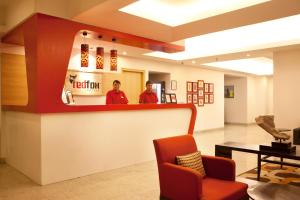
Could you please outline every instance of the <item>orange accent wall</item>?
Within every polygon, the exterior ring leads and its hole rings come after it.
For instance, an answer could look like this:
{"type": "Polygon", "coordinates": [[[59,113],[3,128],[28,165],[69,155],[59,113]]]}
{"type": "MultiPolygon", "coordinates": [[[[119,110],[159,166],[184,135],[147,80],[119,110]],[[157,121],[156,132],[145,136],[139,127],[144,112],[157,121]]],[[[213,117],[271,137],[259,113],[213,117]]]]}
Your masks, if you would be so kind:
{"type": "Polygon", "coordinates": [[[27,105],[28,101],[28,92],[26,72],[25,56],[21,55],[9,54],[4,53],[2,54],[1,55],[1,104],[4,105],[27,105]]]}

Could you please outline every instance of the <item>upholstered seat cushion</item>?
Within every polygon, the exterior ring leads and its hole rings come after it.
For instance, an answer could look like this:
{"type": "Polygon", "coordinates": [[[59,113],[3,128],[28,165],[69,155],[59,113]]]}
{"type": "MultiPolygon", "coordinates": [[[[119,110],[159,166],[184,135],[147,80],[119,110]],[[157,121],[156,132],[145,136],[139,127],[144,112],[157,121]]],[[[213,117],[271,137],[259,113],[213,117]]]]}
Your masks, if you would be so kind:
{"type": "Polygon", "coordinates": [[[206,176],[202,181],[202,190],[203,200],[239,200],[245,198],[245,194],[247,194],[247,185],[243,183],[238,182],[228,181],[212,178],[206,176]]]}

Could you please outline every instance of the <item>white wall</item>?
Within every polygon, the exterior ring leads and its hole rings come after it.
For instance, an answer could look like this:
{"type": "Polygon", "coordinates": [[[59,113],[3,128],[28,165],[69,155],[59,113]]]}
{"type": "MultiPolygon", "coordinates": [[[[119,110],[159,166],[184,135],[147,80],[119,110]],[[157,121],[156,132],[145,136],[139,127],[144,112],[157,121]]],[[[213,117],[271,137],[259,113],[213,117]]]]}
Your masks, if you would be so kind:
{"type": "MultiPolygon", "coordinates": [[[[152,71],[166,73],[170,74],[170,80],[177,80],[177,90],[173,91],[170,90],[170,83],[166,82],[166,93],[176,93],[178,103],[186,103],[186,81],[192,81],[203,80],[209,83],[214,83],[214,104],[207,104],[203,107],[197,107],[198,114],[195,127],[195,131],[213,129],[224,127],[224,89],[224,73],[219,71],[204,69],[203,68],[186,65],[177,64],[173,64],[161,61],[156,61],[130,57],[128,56],[124,56],[118,55],[118,71],[119,73],[121,68],[144,70],[145,74],[144,80],[148,80],[148,73],[152,71]]],[[[73,49],[69,63],[69,69],[92,71],[102,71],[95,69],[95,52],[91,50],[89,58],[89,67],[82,69],[80,66],[80,50],[74,47],[73,49]]],[[[95,105],[104,104],[105,100],[105,96],[99,97],[100,96],[93,97],[75,96],[74,99],[76,104],[88,105],[89,104],[95,105]]],[[[109,72],[109,55],[105,53],[104,64],[104,72],[109,72]]]]}
{"type": "Polygon", "coordinates": [[[104,96],[86,96],[74,95],[73,98],[76,106],[77,105],[105,105],[106,103],[106,97],[104,96]]]}
{"type": "Polygon", "coordinates": [[[17,169],[37,183],[41,183],[41,116],[37,114],[26,113],[18,112],[8,112],[2,111],[3,124],[2,125],[2,136],[3,142],[2,144],[3,156],[5,156],[7,163],[17,169]]]}
{"type": "Polygon", "coordinates": [[[267,114],[274,114],[274,91],[273,76],[269,76],[268,78],[267,76],[268,82],[268,86],[267,93],[268,91],[267,109],[267,114]]]}
{"type": "MultiPolygon", "coordinates": [[[[204,80],[205,82],[214,83],[214,104],[207,104],[203,107],[197,107],[197,118],[195,126],[195,131],[212,129],[224,127],[224,73],[218,71],[203,69],[199,67],[187,66],[188,65],[173,64],[160,61],[155,61],[143,59],[134,58],[127,56],[118,56],[118,68],[137,69],[145,71],[145,79],[143,80],[148,80],[148,71],[154,71],[166,73],[170,73],[170,80],[177,80],[177,90],[173,91],[169,90],[170,84],[166,83],[166,92],[176,93],[178,103],[186,103],[186,81],[191,81],[204,80]]],[[[78,56],[79,50],[74,50],[71,57],[69,65],[69,69],[82,70],[80,66],[80,56],[78,56]]],[[[107,71],[109,70],[109,58],[107,54],[104,59],[105,63],[104,70],[107,71]]],[[[94,104],[98,104],[105,101],[99,101],[99,97],[94,97],[94,104]]],[[[85,104],[83,99],[87,97],[76,97],[75,101],[80,101],[85,104]]],[[[93,102],[92,98],[90,98],[86,101],[93,102]]],[[[91,66],[95,66],[94,65],[91,61],[91,66]]],[[[89,67],[93,69],[95,67],[89,67]]]]}
{"type": "Polygon", "coordinates": [[[225,86],[234,86],[234,98],[225,98],[224,111],[225,109],[225,123],[247,123],[247,77],[229,77],[225,76],[225,86]]]}
{"type": "Polygon", "coordinates": [[[293,128],[300,127],[300,94],[299,90],[300,82],[300,49],[294,50],[281,51],[275,52],[273,56],[274,68],[274,74],[273,78],[274,84],[274,108],[275,120],[276,126],[280,127],[293,128]]]}
{"type": "Polygon", "coordinates": [[[237,123],[248,124],[255,123],[255,117],[260,115],[273,114],[273,77],[246,75],[248,76],[243,77],[225,78],[225,85],[234,85],[235,98],[225,98],[225,123],[237,123]]]}
{"type": "Polygon", "coordinates": [[[224,78],[224,73],[216,71],[203,69],[197,67],[187,66],[178,65],[155,61],[137,59],[126,57],[122,57],[124,58],[120,58],[120,66],[124,66],[126,68],[130,68],[141,69],[147,71],[159,71],[169,73],[171,74],[170,80],[177,80],[177,91],[166,91],[176,93],[178,103],[186,103],[186,81],[190,81],[205,80],[205,82],[214,83],[214,104],[207,104],[203,107],[197,107],[197,118],[195,126],[195,131],[211,129],[219,128],[224,126],[224,102],[223,98],[224,78]]]}
{"type": "Polygon", "coordinates": [[[266,115],[268,110],[269,99],[268,98],[269,93],[268,92],[268,81],[267,77],[255,76],[248,76],[247,79],[247,123],[255,123],[255,118],[260,115],[266,115]]]}

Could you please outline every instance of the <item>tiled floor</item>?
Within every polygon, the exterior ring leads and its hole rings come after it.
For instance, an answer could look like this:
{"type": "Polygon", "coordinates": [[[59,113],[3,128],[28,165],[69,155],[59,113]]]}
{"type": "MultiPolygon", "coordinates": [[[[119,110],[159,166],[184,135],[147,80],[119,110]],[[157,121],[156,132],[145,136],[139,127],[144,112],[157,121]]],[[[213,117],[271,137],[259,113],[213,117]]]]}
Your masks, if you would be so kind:
{"type": "MultiPolygon", "coordinates": [[[[108,200],[139,200],[158,199],[159,193],[159,185],[156,165],[155,161],[152,161],[119,169],[109,171],[58,183],[44,186],[39,186],[17,171],[7,165],[0,165],[0,200],[108,200]]],[[[195,137],[198,147],[203,154],[214,155],[214,144],[226,141],[233,141],[251,143],[253,144],[268,143],[272,140],[272,137],[255,125],[243,126],[245,125],[226,125],[224,129],[195,133],[195,137]]],[[[233,157],[237,165],[237,174],[250,170],[256,166],[256,155],[234,152],[233,157]]]]}

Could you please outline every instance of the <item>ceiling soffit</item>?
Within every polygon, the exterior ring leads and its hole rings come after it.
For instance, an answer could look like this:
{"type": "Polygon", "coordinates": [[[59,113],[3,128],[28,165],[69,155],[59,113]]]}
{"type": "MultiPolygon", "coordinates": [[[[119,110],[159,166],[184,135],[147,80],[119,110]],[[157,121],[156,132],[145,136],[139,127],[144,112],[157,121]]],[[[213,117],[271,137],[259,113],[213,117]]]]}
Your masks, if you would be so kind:
{"type": "Polygon", "coordinates": [[[114,30],[144,37],[151,39],[167,42],[173,41],[172,27],[167,26],[162,24],[134,16],[119,11],[117,10],[133,2],[133,0],[110,0],[104,2],[73,17],[72,19],[79,22],[94,25],[99,27],[103,27],[114,30]]]}
{"type": "Polygon", "coordinates": [[[118,11],[121,8],[136,1],[132,0],[110,0],[104,2],[73,17],[73,20],[97,26],[111,29],[136,35],[157,40],[168,42],[172,42],[196,36],[219,31],[257,23],[294,15],[299,14],[300,12],[300,0],[276,0],[241,9],[227,13],[175,27],[172,27],[155,22],[118,11]]]}

